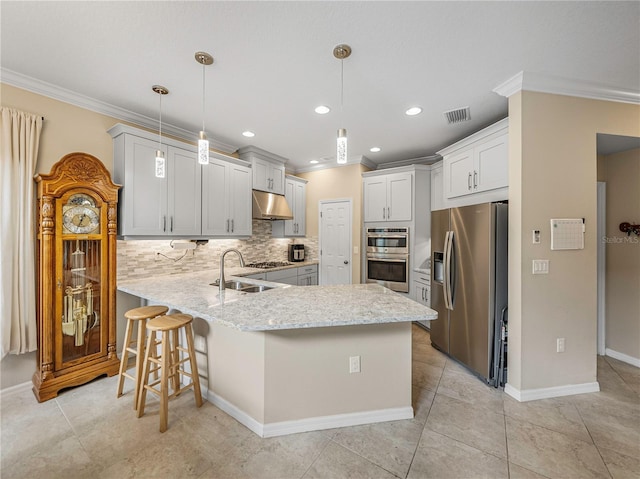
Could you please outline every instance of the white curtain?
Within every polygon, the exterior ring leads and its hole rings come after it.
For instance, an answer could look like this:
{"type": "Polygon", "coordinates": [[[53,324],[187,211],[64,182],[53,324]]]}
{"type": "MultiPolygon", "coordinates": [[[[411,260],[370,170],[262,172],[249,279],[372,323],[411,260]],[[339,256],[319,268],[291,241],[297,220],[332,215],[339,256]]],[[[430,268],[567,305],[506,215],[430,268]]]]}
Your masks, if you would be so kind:
{"type": "Polygon", "coordinates": [[[0,335],[1,359],[9,353],[16,354],[26,353],[37,349],[36,297],[35,270],[35,229],[34,180],[42,122],[42,118],[10,108],[0,107],[0,320],[0,335]]]}

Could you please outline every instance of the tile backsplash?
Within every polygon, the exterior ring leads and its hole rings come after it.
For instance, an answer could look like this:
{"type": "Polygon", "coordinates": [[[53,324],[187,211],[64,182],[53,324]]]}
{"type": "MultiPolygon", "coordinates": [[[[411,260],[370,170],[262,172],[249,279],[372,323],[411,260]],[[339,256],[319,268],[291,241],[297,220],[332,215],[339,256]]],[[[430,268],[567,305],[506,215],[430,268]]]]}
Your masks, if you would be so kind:
{"type": "MultiPolygon", "coordinates": [[[[158,275],[218,269],[220,255],[225,249],[236,248],[241,252],[246,262],[273,261],[287,261],[287,250],[290,243],[301,243],[305,245],[305,253],[308,260],[318,260],[318,238],[310,236],[302,238],[272,238],[271,232],[272,222],[253,219],[252,236],[247,239],[212,239],[205,245],[200,245],[194,250],[174,250],[171,246],[171,240],[117,240],[117,280],[136,279],[158,275]]],[[[232,266],[239,266],[237,255],[227,255],[226,264],[232,266]]]]}

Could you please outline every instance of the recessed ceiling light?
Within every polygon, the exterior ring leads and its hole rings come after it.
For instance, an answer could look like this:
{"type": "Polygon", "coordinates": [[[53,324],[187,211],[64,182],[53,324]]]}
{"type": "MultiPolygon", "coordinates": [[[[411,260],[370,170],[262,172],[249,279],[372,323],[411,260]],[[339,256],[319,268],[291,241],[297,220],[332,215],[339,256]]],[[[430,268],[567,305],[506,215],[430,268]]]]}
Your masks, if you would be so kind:
{"type": "Polygon", "coordinates": [[[371,149],[370,147],[370,152],[374,152],[374,153],[382,151],[380,147],[372,147],[371,149]]]}
{"type": "Polygon", "coordinates": [[[321,105],[315,108],[315,112],[319,114],[327,114],[330,110],[330,108],[324,105],[321,105]]]}
{"type": "Polygon", "coordinates": [[[320,162],[317,160],[310,160],[310,163],[313,164],[317,164],[320,162]]]}
{"type": "Polygon", "coordinates": [[[255,136],[255,133],[251,131],[247,130],[242,133],[243,136],[248,137],[250,138],[255,136]]]}
{"type": "Polygon", "coordinates": [[[420,114],[422,111],[422,109],[423,108],[415,106],[417,107],[412,107],[406,110],[406,115],[410,116],[414,116],[420,114]]]}

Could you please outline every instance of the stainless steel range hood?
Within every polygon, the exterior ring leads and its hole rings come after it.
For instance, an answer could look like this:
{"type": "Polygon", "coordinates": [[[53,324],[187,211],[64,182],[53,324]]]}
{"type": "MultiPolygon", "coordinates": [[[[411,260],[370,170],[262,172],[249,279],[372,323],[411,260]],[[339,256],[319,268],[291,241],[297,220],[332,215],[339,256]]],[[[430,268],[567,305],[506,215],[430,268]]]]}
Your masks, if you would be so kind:
{"type": "Polygon", "coordinates": [[[253,190],[253,219],[272,220],[289,220],[293,219],[292,211],[284,196],[257,190],[253,190]]]}

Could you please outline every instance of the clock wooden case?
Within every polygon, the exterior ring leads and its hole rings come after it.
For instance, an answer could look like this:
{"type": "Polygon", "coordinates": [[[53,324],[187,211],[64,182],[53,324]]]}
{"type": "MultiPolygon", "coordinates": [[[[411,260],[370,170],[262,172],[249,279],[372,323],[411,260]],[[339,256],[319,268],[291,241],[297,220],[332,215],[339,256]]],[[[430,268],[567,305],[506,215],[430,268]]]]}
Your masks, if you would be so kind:
{"type": "Polygon", "coordinates": [[[116,351],[116,245],[118,185],[114,184],[104,165],[96,157],[83,153],[72,153],[65,156],[53,166],[50,175],[41,174],[34,177],[38,187],[37,282],[38,298],[37,308],[39,353],[38,368],[33,377],[33,391],[39,403],[55,397],[61,389],[83,384],[101,375],[111,376],[118,373],[119,363],[116,351]]]}

